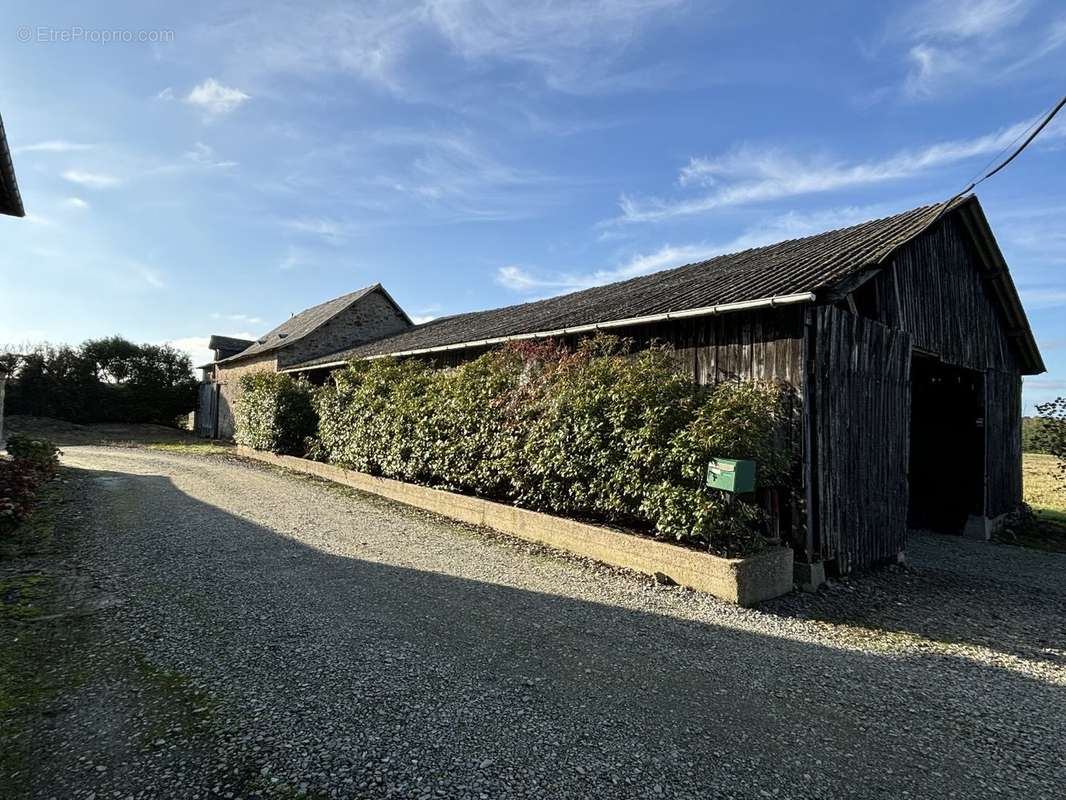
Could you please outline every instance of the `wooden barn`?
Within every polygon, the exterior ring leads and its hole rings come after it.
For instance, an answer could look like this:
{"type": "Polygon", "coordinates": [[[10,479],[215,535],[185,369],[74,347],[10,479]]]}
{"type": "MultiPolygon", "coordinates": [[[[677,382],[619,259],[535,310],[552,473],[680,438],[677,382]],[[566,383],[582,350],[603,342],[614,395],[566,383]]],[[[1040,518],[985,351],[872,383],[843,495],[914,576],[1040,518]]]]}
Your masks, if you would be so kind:
{"type": "Polygon", "coordinates": [[[796,455],[796,490],[761,492],[778,532],[795,547],[801,580],[817,583],[827,571],[838,574],[902,558],[909,528],[928,528],[984,538],[1021,500],[1021,376],[1043,373],[1043,363],[1006,265],[976,197],[970,196],[839,230],[728,255],[658,273],[532,303],[438,319],[376,340],[284,368],[319,380],[349,360],[386,356],[421,357],[452,365],[509,340],[544,337],[573,339],[601,329],[633,338],[639,345],[661,340],[674,346],[679,365],[702,384],[741,379],[777,380],[790,386],[796,399],[789,439],[796,455]]]}

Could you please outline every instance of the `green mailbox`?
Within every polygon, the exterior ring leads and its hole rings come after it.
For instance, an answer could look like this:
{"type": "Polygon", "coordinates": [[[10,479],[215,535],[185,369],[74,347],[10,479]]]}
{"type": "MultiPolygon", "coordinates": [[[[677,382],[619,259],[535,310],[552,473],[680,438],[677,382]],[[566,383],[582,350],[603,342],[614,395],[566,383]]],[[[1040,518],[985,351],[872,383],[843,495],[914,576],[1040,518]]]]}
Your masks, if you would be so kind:
{"type": "Polygon", "coordinates": [[[712,459],[708,466],[706,483],[708,487],[720,490],[739,494],[753,492],[755,488],[755,479],[756,465],[754,461],[748,460],[724,459],[712,459]]]}

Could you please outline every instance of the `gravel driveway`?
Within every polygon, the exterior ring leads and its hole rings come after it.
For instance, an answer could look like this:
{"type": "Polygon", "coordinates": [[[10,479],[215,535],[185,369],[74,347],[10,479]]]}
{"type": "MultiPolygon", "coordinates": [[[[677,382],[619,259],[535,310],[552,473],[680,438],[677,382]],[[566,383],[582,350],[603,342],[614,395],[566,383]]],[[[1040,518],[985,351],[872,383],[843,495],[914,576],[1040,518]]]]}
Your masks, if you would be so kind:
{"type": "Polygon", "coordinates": [[[342,488],[237,461],[124,448],[74,447],[66,450],[77,534],[70,581],[93,614],[36,623],[53,631],[54,657],[70,681],[23,736],[31,758],[0,795],[67,798],[341,797],[345,798],[662,797],[1063,797],[1066,776],[1066,557],[925,536],[911,544],[912,568],[891,570],[814,595],[793,595],[751,610],[465,527],[342,488]]]}

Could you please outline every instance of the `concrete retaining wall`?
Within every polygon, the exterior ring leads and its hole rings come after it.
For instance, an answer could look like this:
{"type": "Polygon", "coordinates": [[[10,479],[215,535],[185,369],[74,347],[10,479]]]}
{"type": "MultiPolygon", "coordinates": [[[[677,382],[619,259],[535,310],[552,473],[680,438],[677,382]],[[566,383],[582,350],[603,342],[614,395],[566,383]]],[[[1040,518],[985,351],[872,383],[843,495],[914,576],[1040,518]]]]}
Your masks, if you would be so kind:
{"type": "Polygon", "coordinates": [[[351,471],[335,466],[288,456],[280,456],[241,446],[237,450],[243,456],[343,484],[470,524],[487,527],[505,534],[546,545],[608,564],[652,575],[660,573],[681,585],[742,605],[750,605],[790,592],[793,587],[793,552],[787,547],[775,547],[748,558],[728,559],[659,541],[482,499],[351,471]]]}

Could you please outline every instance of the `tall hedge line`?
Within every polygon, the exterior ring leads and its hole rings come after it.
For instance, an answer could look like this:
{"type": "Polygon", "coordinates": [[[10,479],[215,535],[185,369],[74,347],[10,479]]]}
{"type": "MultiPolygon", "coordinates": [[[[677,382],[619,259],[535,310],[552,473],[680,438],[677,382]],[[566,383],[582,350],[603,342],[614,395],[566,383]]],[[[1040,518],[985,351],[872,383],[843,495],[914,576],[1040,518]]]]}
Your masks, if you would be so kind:
{"type": "Polygon", "coordinates": [[[788,455],[774,442],[782,411],[780,389],[759,383],[729,383],[704,391],[676,370],[669,351],[660,347],[629,354],[623,341],[599,336],[572,352],[544,344],[509,346],[452,369],[435,369],[419,361],[385,359],[354,363],[336,373],[315,395],[319,424],[311,456],[346,467],[386,477],[449,488],[552,513],[634,526],[724,553],[749,552],[760,544],[758,508],[701,488],[708,460],[713,456],[756,459],[761,485],[781,485],[788,479],[788,455]]]}

